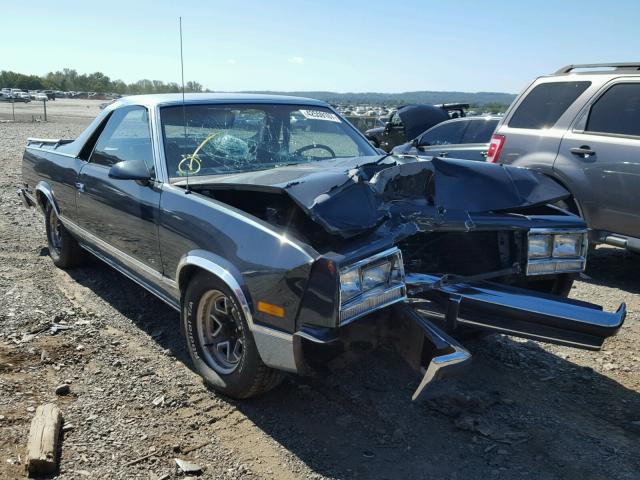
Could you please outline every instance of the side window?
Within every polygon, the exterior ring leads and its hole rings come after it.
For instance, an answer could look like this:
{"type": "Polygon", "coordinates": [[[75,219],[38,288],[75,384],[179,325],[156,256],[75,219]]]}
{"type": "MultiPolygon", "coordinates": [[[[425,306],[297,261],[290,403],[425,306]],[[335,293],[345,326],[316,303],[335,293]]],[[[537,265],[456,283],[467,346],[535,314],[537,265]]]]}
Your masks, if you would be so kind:
{"type": "Polygon", "coordinates": [[[509,127],[514,128],[539,129],[551,128],[569,107],[592,83],[588,81],[578,81],[576,82],[556,82],[539,84],[530,91],[515,111],[509,122],[509,127]]]}
{"type": "Polygon", "coordinates": [[[92,163],[108,166],[127,160],[143,160],[153,175],[153,155],[147,110],[143,107],[127,107],[115,111],[108,121],[98,139],[89,160],[92,163]]]}
{"type": "Polygon", "coordinates": [[[610,88],[592,105],[586,125],[585,131],[590,132],[619,135],[627,135],[640,137],[640,83],[625,83],[615,85],[610,88]]]}
{"type": "Polygon", "coordinates": [[[489,143],[492,135],[497,125],[498,121],[494,120],[469,120],[467,128],[460,143],[466,144],[483,143],[489,143]]]}
{"type": "Polygon", "coordinates": [[[462,136],[466,126],[466,122],[460,121],[455,121],[436,126],[423,134],[419,142],[420,145],[428,146],[429,145],[442,145],[457,144],[461,143],[462,136]]]}

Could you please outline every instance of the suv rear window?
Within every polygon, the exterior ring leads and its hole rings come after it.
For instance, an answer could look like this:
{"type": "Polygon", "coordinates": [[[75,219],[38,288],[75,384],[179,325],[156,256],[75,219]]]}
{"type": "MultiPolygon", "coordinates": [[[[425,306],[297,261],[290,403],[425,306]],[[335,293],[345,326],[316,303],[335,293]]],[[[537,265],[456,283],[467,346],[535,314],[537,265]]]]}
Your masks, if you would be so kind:
{"type": "Polygon", "coordinates": [[[612,86],[604,95],[597,100],[591,108],[586,128],[586,131],[600,133],[618,135],[640,136],[640,84],[636,83],[630,83],[628,84],[620,84],[612,86]]]}
{"type": "Polygon", "coordinates": [[[461,143],[465,144],[478,143],[489,143],[492,135],[498,123],[498,120],[490,119],[485,120],[477,120],[469,121],[469,124],[463,136],[461,143]]]}
{"type": "Polygon", "coordinates": [[[539,129],[543,129],[552,127],[567,109],[592,83],[588,81],[580,81],[576,82],[564,82],[544,83],[537,86],[532,90],[521,103],[513,115],[509,122],[509,127],[516,128],[539,129]]]}

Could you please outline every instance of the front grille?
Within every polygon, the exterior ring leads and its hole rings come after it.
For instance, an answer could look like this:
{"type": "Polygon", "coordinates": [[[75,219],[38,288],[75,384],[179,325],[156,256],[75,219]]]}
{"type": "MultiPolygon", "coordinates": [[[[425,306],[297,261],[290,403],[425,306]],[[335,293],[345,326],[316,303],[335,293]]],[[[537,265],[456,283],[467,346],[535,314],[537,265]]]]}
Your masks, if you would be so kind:
{"type": "Polygon", "coordinates": [[[407,238],[398,245],[403,254],[405,270],[410,273],[447,273],[461,275],[472,275],[509,267],[519,260],[519,248],[516,239],[517,232],[510,232],[490,231],[488,232],[446,232],[420,233],[407,238]]]}

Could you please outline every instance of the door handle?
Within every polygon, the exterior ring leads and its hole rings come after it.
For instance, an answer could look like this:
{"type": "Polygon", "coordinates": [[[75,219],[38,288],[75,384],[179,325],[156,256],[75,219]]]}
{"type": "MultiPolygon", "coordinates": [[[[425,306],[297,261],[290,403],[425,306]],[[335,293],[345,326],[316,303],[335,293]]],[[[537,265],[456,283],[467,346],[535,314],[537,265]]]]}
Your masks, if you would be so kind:
{"type": "Polygon", "coordinates": [[[76,182],[75,185],[76,189],[81,193],[85,192],[85,185],[82,183],[76,182]]]}
{"type": "Polygon", "coordinates": [[[436,156],[441,157],[446,157],[448,156],[448,152],[441,152],[436,156]]]}
{"type": "Polygon", "coordinates": [[[583,158],[587,158],[596,154],[596,152],[586,145],[581,145],[583,146],[572,148],[571,147],[570,152],[575,155],[581,156],[583,158]]]}

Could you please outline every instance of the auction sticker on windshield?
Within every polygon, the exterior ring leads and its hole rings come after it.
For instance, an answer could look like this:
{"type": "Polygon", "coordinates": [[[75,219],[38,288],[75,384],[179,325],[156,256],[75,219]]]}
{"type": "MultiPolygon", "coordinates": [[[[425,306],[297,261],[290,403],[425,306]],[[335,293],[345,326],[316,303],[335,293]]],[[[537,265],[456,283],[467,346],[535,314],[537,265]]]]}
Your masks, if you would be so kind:
{"type": "Polygon", "coordinates": [[[321,120],[334,122],[341,123],[341,121],[338,116],[333,113],[325,111],[319,110],[299,110],[305,118],[315,120],[321,120]]]}

